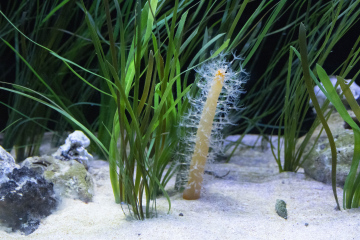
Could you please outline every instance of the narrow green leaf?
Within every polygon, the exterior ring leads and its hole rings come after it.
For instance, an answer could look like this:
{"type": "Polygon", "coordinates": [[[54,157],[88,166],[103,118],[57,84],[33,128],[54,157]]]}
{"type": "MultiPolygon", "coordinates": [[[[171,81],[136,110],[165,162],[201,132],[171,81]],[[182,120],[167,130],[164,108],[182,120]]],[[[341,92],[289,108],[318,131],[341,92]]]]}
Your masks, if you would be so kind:
{"type": "Polygon", "coordinates": [[[42,21],[40,26],[44,23],[57,11],[61,8],[68,2],[71,0],[63,0],[62,2],[53,9],[51,11],[42,21]]]}
{"type": "Polygon", "coordinates": [[[323,115],[320,107],[314,92],[310,74],[307,56],[306,31],[305,27],[301,22],[299,30],[299,40],[301,60],[302,68],[304,76],[305,84],[316,111],[322,123],[328,137],[332,155],[332,184],[333,192],[338,209],[340,209],[340,204],[339,206],[336,187],[336,173],[337,153],[335,144],[334,139],[331,132],[329,127],[323,115]]]}

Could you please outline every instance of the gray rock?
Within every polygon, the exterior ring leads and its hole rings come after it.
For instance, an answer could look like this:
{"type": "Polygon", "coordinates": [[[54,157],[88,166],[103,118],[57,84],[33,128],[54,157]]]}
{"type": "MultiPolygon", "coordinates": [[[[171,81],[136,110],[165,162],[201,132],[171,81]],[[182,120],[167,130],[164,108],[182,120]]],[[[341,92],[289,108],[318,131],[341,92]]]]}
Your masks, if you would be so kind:
{"type": "Polygon", "coordinates": [[[79,199],[85,202],[93,201],[92,200],[94,193],[94,181],[92,177],[85,168],[84,165],[75,160],[62,161],[54,158],[53,156],[44,156],[40,157],[32,157],[28,158],[22,162],[21,166],[25,166],[34,170],[34,171],[39,173],[42,172],[44,177],[49,181],[53,183],[55,188],[59,195],[75,199],[79,199]]]}
{"type": "Polygon", "coordinates": [[[276,201],[275,208],[276,213],[281,217],[285,219],[287,219],[287,212],[286,205],[285,201],[277,199],[276,201]]]}
{"type": "Polygon", "coordinates": [[[68,137],[65,141],[65,144],[61,146],[60,147],[52,156],[56,158],[64,161],[75,160],[79,162],[80,163],[84,164],[85,168],[88,169],[88,162],[93,159],[92,155],[87,152],[86,147],[88,147],[90,143],[90,141],[82,131],[74,131],[71,135],[70,133],[68,137]]]}
{"type": "Polygon", "coordinates": [[[8,181],[8,179],[7,174],[13,171],[13,169],[18,167],[15,163],[15,161],[11,154],[7,152],[6,151],[1,145],[0,147],[0,184],[4,183],[4,182],[8,181]]]}
{"type": "MultiPolygon", "coordinates": [[[[331,185],[331,151],[329,142],[325,131],[322,132],[317,143],[315,145],[315,140],[318,135],[321,128],[320,124],[316,129],[305,149],[303,156],[308,154],[307,159],[303,164],[303,166],[305,173],[314,179],[331,185]],[[314,146],[313,150],[310,152],[312,146],[314,146]]],[[[328,124],[333,135],[337,151],[337,184],[340,186],[344,186],[346,178],[350,170],[354,149],[354,139],[353,130],[345,128],[344,120],[341,117],[338,112],[333,112],[328,120],[328,124]]],[[[348,110],[349,116],[355,116],[352,111],[348,110]]],[[[298,144],[302,142],[305,137],[304,135],[303,137],[299,139],[298,144]]]]}
{"type": "Polygon", "coordinates": [[[0,222],[6,227],[11,228],[12,231],[20,230],[27,235],[30,234],[36,230],[40,224],[41,219],[49,215],[54,211],[58,204],[58,200],[53,189],[53,183],[47,181],[39,174],[26,167],[14,168],[12,172],[7,173],[8,181],[4,182],[0,185],[0,222]]]}

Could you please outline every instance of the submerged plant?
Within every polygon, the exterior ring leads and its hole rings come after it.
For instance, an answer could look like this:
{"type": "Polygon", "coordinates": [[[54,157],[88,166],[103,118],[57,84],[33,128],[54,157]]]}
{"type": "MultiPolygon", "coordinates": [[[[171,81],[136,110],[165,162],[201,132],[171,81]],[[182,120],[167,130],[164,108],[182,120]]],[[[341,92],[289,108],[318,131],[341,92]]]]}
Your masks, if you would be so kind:
{"type": "MultiPolygon", "coordinates": [[[[69,81],[69,69],[59,61],[48,53],[47,49],[40,49],[20,34],[6,21],[0,21],[0,36],[5,42],[1,41],[1,51],[7,50],[7,42],[13,44],[12,49],[16,53],[14,62],[4,57],[5,61],[15,64],[6,71],[1,72],[1,80],[28,87],[46,95],[84,124],[88,129],[92,128],[88,120],[91,99],[94,95],[86,86],[79,81],[69,81]],[[14,78],[9,78],[9,73],[15,68],[14,78]]],[[[91,62],[92,54],[88,47],[90,44],[75,36],[86,34],[86,25],[79,14],[81,9],[75,7],[76,1],[36,1],[7,1],[8,3],[0,7],[13,23],[16,26],[30,38],[40,44],[56,52],[67,59],[78,62],[91,62]],[[70,34],[73,30],[77,34],[70,34]]],[[[67,128],[76,128],[76,125],[64,118],[60,114],[56,115],[52,110],[38,103],[31,102],[26,98],[17,94],[10,94],[7,102],[0,102],[9,108],[8,128],[4,133],[3,147],[9,151],[14,147],[17,161],[21,161],[30,156],[38,155],[41,140],[45,131],[55,131],[54,140],[60,139],[63,131],[67,128]],[[21,118],[21,121],[16,121],[21,118]]],[[[5,51],[1,56],[7,56],[5,51]]]]}
{"type": "MultiPolygon", "coordinates": [[[[357,174],[357,170],[359,165],[360,159],[360,129],[356,122],[352,118],[347,111],[341,100],[324,69],[320,65],[316,65],[317,72],[322,83],[322,85],[317,80],[316,82],[322,91],[327,97],[335,107],[340,115],[351,127],[353,131],[354,135],[354,152],[349,174],[348,175],[345,182],[343,194],[343,209],[358,208],[360,205],[360,174],[357,174]]],[[[358,120],[360,119],[360,108],[355,99],[349,88],[353,81],[346,85],[345,79],[338,75],[337,80],[346,98],[346,99],[358,120]]]]}
{"type": "MultiPolygon", "coordinates": [[[[296,49],[292,48],[301,61],[305,82],[311,99],[316,110],[317,114],[321,121],[328,137],[332,155],[332,185],[334,196],[339,210],[340,208],[337,197],[336,184],[337,151],[334,139],[324,116],[323,108],[321,110],[315,95],[313,88],[312,80],[314,81],[328,99],[324,104],[327,105],[329,99],[341,116],[352,128],[354,131],[354,153],[349,175],[348,175],[344,186],[343,209],[360,207],[360,174],[355,178],[360,160],[360,147],[359,149],[360,129],[358,126],[349,115],[339,97],[336,91],[337,85],[333,86],[326,72],[321,66],[322,63],[321,58],[316,65],[316,72],[311,71],[308,59],[306,31],[305,26],[301,24],[299,30],[300,54],[296,49]],[[317,74],[322,83],[319,82],[315,74],[317,74]]],[[[358,45],[360,41],[360,36],[353,46],[353,47],[343,65],[339,75],[337,78],[343,92],[351,108],[359,120],[360,116],[360,109],[355,99],[349,90],[349,87],[360,73],[360,70],[356,72],[351,82],[347,86],[344,82],[344,79],[349,73],[353,66],[360,61],[359,52],[360,54],[360,49],[358,45]]],[[[334,27],[336,19],[335,17],[332,27],[334,27]]]]}
{"type": "MultiPolygon", "coordinates": [[[[221,131],[225,125],[231,123],[229,116],[230,109],[236,109],[236,102],[242,92],[241,86],[244,82],[244,78],[240,75],[244,72],[240,66],[240,72],[234,73],[231,68],[231,62],[226,62],[225,55],[221,54],[218,58],[212,60],[208,63],[203,64],[197,71],[199,78],[197,86],[201,89],[195,98],[189,98],[190,108],[180,125],[196,129],[196,135],[191,136],[187,136],[187,145],[193,154],[191,159],[189,177],[187,185],[183,193],[184,199],[191,200],[199,198],[202,184],[205,165],[207,159],[212,160],[216,153],[222,152],[223,139],[221,131]],[[209,154],[209,147],[212,149],[209,154]]],[[[190,161],[190,154],[187,155],[190,161]]],[[[235,56],[234,60],[239,59],[235,56]]]]}
{"type": "MultiPolygon", "coordinates": [[[[287,42],[280,52],[289,53],[288,64],[284,66],[278,77],[285,79],[285,87],[281,88],[284,92],[284,97],[278,98],[282,102],[283,107],[278,121],[279,125],[277,144],[277,150],[272,145],[273,154],[278,166],[280,172],[287,171],[298,171],[302,164],[307,158],[303,153],[316,128],[320,123],[324,124],[332,112],[327,112],[323,119],[318,115],[307,132],[304,140],[299,143],[299,137],[305,133],[301,131],[303,123],[310,120],[306,117],[309,107],[309,89],[314,88],[310,83],[306,86],[303,75],[304,70],[302,66],[303,62],[299,63],[300,56],[297,50],[301,42],[297,41],[291,42],[287,42]],[[284,151],[283,157],[281,151],[282,147],[284,151]],[[294,52],[298,57],[293,58],[294,52]]],[[[303,19],[299,18],[311,30],[307,33],[306,38],[308,43],[307,48],[303,47],[309,59],[309,68],[316,63],[323,65],[336,45],[353,26],[357,19],[360,13],[358,10],[359,1],[334,1],[325,3],[317,2],[313,4],[308,3],[307,10],[307,17],[303,19]],[[313,12],[318,12],[322,14],[310,14],[313,12]]],[[[298,31],[300,23],[298,19],[297,22],[291,30],[292,35],[298,31]]],[[[349,66],[349,58],[342,65],[343,69],[349,66]]],[[[333,172],[333,178],[335,181],[335,169],[333,172]]],[[[315,140],[319,139],[320,133],[315,140]]],[[[337,156],[335,151],[333,157],[337,156]]],[[[325,125],[324,130],[328,131],[325,125]]],[[[299,10],[294,8],[295,12],[299,10]]],[[[323,109],[326,109],[326,103],[323,109]]],[[[274,82],[279,81],[275,79],[274,82]]]]}
{"type": "MultiPolygon", "coordinates": [[[[287,0],[282,0],[278,2],[262,0],[238,32],[238,26],[244,10],[250,1],[206,1],[120,1],[96,0],[91,4],[85,1],[79,1],[76,9],[85,15],[85,20],[81,25],[85,32],[77,31],[72,34],[79,41],[78,48],[69,48],[71,53],[78,53],[77,49],[84,45],[92,47],[83,57],[89,60],[86,64],[43,46],[25,35],[15,25],[11,25],[21,37],[36,45],[52,55],[52,59],[63,63],[62,68],[69,72],[68,81],[76,95],[82,95],[81,100],[73,100],[49,87],[49,93],[16,84],[9,85],[0,89],[34,100],[37,104],[44,105],[60,113],[74,128],[83,130],[98,146],[110,163],[110,177],[116,202],[128,207],[129,213],[139,220],[153,216],[153,209],[156,213],[156,197],[162,192],[170,203],[165,187],[178,165],[174,155],[179,138],[178,132],[174,131],[176,124],[188,107],[189,101],[183,98],[191,88],[189,77],[190,71],[203,61],[210,48],[217,49],[212,57],[216,57],[222,51],[227,53],[233,51],[240,43],[244,46],[241,53],[244,57],[243,67],[252,58],[287,0]],[[94,92],[101,96],[99,115],[92,127],[76,113],[86,116],[82,111],[71,111],[70,107],[91,103],[94,92]],[[265,15],[272,13],[265,25],[261,26],[262,18],[256,22],[261,13],[265,15]],[[221,13],[221,20],[213,23],[212,19],[221,13]],[[270,12],[271,3],[274,3],[274,10],[270,12]],[[90,94],[79,94],[84,89],[90,94]],[[79,84],[81,88],[73,87],[75,83],[79,84]]],[[[217,129],[228,122],[224,117],[231,108],[224,103],[239,92],[232,87],[225,89],[233,94],[220,95],[220,108],[214,120],[217,129]]],[[[219,77],[226,83],[232,79],[230,65],[222,55],[217,61],[219,65],[213,66],[212,81],[220,69],[219,77]]],[[[23,56],[4,39],[4,43],[11,48],[40,80],[40,75],[23,56]]],[[[211,146],[221,144],[220,130],[217,137],[209,140],[211,146]]],[[[202,110],[190,108],[190,111],[199,111],[199,122],[202,110]]],[[[211,70],[207,69],[202,75],[210,74],[211,70]]],[[[40,83],[48,86],[46,79],[40,83]]],[[[49,71],[58,73],[57,68],[49,71]]],[[[192,137],[195,146],[195,133],[192,137]]],[[[193,116],[188,111],[186,116],[193,116]]],[[[238,58],[233,62],[238,64],[238,58]]],[[[210,154],[216,153],[212,150],[210,154]]]]}

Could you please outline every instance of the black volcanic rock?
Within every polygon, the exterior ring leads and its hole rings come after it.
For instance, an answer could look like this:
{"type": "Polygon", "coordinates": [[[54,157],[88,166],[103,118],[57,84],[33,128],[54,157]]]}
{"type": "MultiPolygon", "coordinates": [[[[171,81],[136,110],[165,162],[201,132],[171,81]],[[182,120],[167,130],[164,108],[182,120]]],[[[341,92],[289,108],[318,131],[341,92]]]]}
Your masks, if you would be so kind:
{"type": "Polygon", "coordinates": [[[58,203],[53,187],[53,183],[47,181],[40,175],[34,171],[26,167],[19,168],[21,169],[14,168],[13,171],[7,174],[8,180],[0,185],[0,221],[4,226],[12,228],[13,231],[19,230],[23,232],[27,235],[33,232],[38,228],[41,219],[51,214],[53,210],[57,207],[58,203]]]}

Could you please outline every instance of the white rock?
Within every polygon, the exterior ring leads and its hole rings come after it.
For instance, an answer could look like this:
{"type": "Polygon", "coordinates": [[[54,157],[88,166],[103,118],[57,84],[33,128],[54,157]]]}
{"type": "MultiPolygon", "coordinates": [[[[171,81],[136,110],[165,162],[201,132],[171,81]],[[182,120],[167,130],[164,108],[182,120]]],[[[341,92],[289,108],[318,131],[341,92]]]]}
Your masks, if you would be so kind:
{"type": "Polygon", "coordinates": [[[90,141],[85,134],[81,131],[77,130],[68,136],[69,137],[65,140],[65,144],[61,146],[60,147],[52,156],[58,159],[63,160],[75,160],[79,162],[84,164],[87,169],[88,163],[88,161],[93,159],[92,155],[87,152],[86,147],[90,146],[90,141]]]}

